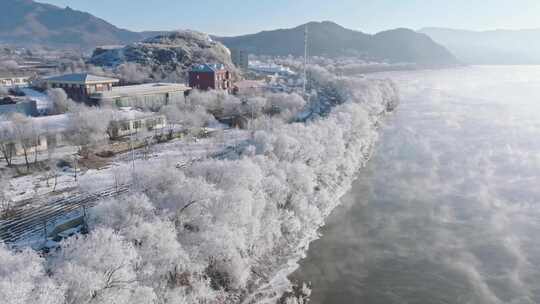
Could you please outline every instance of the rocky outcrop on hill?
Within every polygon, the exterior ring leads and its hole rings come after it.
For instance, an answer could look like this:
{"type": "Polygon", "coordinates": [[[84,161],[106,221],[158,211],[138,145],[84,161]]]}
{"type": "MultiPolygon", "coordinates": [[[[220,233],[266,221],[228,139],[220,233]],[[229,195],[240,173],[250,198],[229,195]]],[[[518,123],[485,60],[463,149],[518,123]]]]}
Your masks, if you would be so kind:
{"type": "Polygon", "coordinates": [[[166,79],[172,77],[178,77],[183,78],[190,67],[195,64],[208,63],[221,63],[234,72],[234,66],[231,59],[230,51],[222,44],[213,40],[206,34],[193,31],[177,31],[156,36],[140,42],[117,48],[97,48],[88,63],[104,67],[117,67],[123,64],[129,63],[139,65],[148,70],[152,73],[154,79],[166,79]]]}

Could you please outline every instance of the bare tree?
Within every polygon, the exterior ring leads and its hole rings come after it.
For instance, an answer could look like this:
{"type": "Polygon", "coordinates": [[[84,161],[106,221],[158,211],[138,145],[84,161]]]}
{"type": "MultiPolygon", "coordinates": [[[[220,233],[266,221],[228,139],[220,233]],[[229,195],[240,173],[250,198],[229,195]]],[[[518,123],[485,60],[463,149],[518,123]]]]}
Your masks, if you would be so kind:
{"type": "Polygon", "coordinates": [[[11,116],[11,120],[13,128],[13,132],[16,140],[19,143],[22,150],[25,161],[26,166],[28,173],[30,170],[30,162],[29,157],[32,152],[36,153],[35,159],[37,160],[38,147],[39,143],[39,136],[32,120],[24,115],[16,113],[11,116]]]}
{"type": "Polygon", "coordinates": [[[56,159],[54,159],[54,155],[56,148],[56,134],[52,133],[46,126],[47,129],[45,131],[48,136],[47,139],[47,157],[49,170],[47,176],[47,186],[50,187],[49,179],[53,179],[52,191],[54,192],[56,191],[57,183],[59,172],[56,159]]]}
{"type": "Polygon", "coordinates": [[[92,146],[105,139],[106,139],[107,133],[112,116],[112,111],[108,109],[98,108],[93,108],[82,105],[80,105],[70,110],[69,115],[69,133],[68,138],[73,144],[79,147],[79,154],[84,157],[88,157],[89,150],[92,146]]]}
{"type": "Polygon", "coordinates": [[[4,140],[0,141],[0,151],[2,155],[8,166],[9,167],[13,166],[12,165],[12,159],[15,153],[14,144],[13,142],[9,141],[2,141],[4,140]]]}
{"type": "Polygon", "coordinates": [[[78,178],[78,156],[73,154],[72,159],[74,174],[74,181],[77,182],[78,178]]]}
{"type": "Polygon", "coordinates": [[[47,186],[49,187],[53,186],[52,187],[52,192],[55,192],[57,187],[59,171],[56,160],[54,160],[50,158],[49,161],[49,169],[47,177],[47,186]],[[49,181],[52,177],[52,185],[49,181]]]}
{"type": "Polygon", "coordinates": [[[9,215],[12,209],[12,203],[7,194],[6,193],[8,189],[9,185],[9,183],[6,177],[1,172],[0,175],[0,219],[9,215]]]}
{"type": "Polygon", "coordinates": [[[14,140],[13,127],[11,122],[3,116],[0,116],[0,153],[2,153],[2,156],[6,162],[8,166],[12,166],[12,159],[15,153],[14,140]]]}

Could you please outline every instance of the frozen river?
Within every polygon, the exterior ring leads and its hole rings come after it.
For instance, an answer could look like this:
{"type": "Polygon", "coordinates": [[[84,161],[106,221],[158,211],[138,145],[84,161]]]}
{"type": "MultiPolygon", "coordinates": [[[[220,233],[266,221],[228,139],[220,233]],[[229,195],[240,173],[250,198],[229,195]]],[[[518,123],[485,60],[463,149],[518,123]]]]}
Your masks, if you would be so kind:
{"type": "Polygon", "coordinates": [[[402,102],[396,113],[388,119],[382,130],[377,150],[368,168],[364,169],[339,208],[334,212],[321,232],[323,237],[312,244],[307,257],[292,278],[313,283],[312,303],[421,304],[444,303],[513,303],[540,303],[540,67],[471,67],[446,70],[385,73],[370,77],[391,78],[399,85],[402,95],[402,102]]]}

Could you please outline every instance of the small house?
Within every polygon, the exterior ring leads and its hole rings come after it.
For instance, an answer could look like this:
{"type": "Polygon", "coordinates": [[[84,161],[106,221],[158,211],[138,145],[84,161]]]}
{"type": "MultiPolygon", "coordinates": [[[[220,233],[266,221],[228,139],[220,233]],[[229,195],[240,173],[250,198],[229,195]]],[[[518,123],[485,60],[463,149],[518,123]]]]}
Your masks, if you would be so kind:
{"type": "Polygon", "coordinates": [[[29,85],[30,81],[30,77],[26,76],[0,76],[0,86],[8,87],[10,88],[21,87],[25,87],[29,85]]]}

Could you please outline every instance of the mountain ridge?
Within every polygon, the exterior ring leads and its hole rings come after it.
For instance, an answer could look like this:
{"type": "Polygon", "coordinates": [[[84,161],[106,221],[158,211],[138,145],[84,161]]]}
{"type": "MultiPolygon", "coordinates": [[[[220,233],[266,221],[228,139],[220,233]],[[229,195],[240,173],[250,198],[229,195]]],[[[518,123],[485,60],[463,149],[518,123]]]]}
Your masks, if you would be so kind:
{"type": "MultiPolygon", "coordinates": [[[[69,7],[63,8],[54,5],[27,0],[0,0],[0,6],[4,10],[0,22],[0,43],[24,46],[43,46],[80,49],[88,51],[102,45],[128,45],[161,34],[170,33],[174,31],[161,31],[135,32],[120,28],[87,12],[75,10],[69,7]]],[[[331,21],[308,22],[310,50],[311,55],[335,57],[352,56],[380,61],[431,64],[454,64],[458,61],[448,50],[437,44],[426,35],[417,33],[408,29],[396,29],[382,32],[372,35],[346,28],[331,21]]],[[[243,48],[254,54],[283,55],[304,55],[304,24],[296,27],[265,31],[248,35],[232,37],[213,37],[230,48],[243,48]]]]}
{"type": "Polygon", "coordinates": [[[385,31],[372,35],[346,28],[331,21],[323,21],[321,22],[311,22],[296,27],[262,31],[258,33],[231,37],[214,36],[214,38],[230,48],[239,48],[258,55],[278,55],[283,56],[290,55],[301,56],[304,52],[304,34],[306,25],[309,33],[310,55],[335,57],[344,56],[359,56],[379,60],[388,60],[394,62],[410,62],[432,64],[457,64],[456,58],[447,50],[443,46],[439,45],[426,35],[415,32],[409,29],[402,28],[385,31]]]}
{"type": "Polygon", "coordinates": [[[69,7],[63,8],[50,4],[37,2],[30,0],[0,0],[0,5],[3,11],[0,20],[0,43],[28,46],[33,45],[40,45],[62,47],[84,48],[89,49],[99,45],[129,43],[147,38],[144,32],[139,33],[119,28],[104,20],[86,12],[75,10],[69,7]]]}

